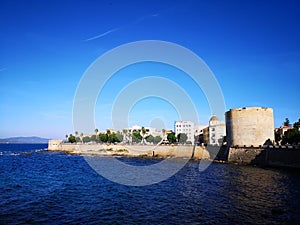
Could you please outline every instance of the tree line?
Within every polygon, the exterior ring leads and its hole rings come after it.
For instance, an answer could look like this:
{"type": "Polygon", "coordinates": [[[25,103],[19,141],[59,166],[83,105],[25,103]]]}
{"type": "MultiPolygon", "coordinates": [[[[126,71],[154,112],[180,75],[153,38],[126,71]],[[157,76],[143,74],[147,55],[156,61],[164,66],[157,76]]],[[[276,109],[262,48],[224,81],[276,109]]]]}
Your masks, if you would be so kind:
{"type": "Polygon", "coordinates": [[[287,126],[291,128],[284,132],[284,133],[282,136],[279,132],[275,132],[275,142],[278,143],[280,142],[283,145],[288,144],[295,145],[299,145],[300,143],[300,119],[298,119],[298,122],[295,122],[292,127],[288,118],[286,118],[283,124],[285,126],[287,126]]]}
{"type": "MultiPolygon", "coordinates": [[[[71,134],[65,136],[68,143],[86,143],[90,142],[103,143],[118,143],[122,142],[127,143],[138,143],[145,144],[150,143],[157,144],[163,141],[164,137],[165,137],[166,131],[162,129],[163,137],[159,136],[147,135],[146,137],[146,128],[142,127],[141,131],[133,130],[132,134],[128,133],[128,130],[124,129],[121,134],[121,132],[111,132],[109,129],[102,133],[98,133],[98,129],[95,129],[95,134],[91,135],[85,135],[82,133],[79,135],[78,131],[75,132],[75,135],[71,134]]],[[[184,132],[177,135],[173,132],[167,135],[167,141],[172,144],[177,143],[187,143],[188,136],[184,132]]]]}
{"type": "Polygon", "coordinates": [[[70,143],[86,143],[90,142],[105,143],[111,143],[122,142],[123,138],[122,134],[119,132],[116,133],[109,130],[106,131],[106,133],[102,133],[98,134],[98,129],[95,129],[95,134],[91,135],[84,135],[82,132],[79,136],[77,131],[75,132],[75,136],[72,134],[67,135],[65,136],[67,141],[70,143]]]}

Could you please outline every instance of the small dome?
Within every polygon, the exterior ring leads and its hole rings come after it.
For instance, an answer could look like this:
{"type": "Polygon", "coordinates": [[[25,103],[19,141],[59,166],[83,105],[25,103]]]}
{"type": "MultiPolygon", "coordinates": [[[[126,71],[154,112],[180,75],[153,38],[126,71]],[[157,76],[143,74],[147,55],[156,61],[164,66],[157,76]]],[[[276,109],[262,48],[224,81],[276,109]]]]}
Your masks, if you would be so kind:
{"type": "Polygon", "coordinates": [[[217,116],[213,115],[210,120],[210,122],[213,121],[218,121],[218,120],[217,116]]]}

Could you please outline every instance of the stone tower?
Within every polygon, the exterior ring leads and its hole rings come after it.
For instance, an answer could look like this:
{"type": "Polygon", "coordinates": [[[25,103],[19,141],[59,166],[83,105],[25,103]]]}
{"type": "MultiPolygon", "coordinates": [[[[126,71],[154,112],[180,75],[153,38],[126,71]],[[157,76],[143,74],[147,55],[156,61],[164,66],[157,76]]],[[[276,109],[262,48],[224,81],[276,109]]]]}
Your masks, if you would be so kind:
{"type": "Polygon", "coordinates": [[[273,143],[274,139],[274,123],[273,110],[272,108],[258,107],[247,107],[239,108],[231,109],[225,113],[226,121],[226,137],[228,146],[252,146],[257,147],[261,145],[273,143]]]}

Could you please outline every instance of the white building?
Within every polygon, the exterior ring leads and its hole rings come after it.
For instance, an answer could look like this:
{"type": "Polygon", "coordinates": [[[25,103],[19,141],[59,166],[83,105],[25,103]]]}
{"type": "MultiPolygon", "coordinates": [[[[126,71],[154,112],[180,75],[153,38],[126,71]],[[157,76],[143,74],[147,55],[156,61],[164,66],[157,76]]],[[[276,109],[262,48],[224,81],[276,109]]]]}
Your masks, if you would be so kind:
{"type": "Polygon", "coordinates": [[[192,121],[188,121],[180,120],[175,122],[175,129],[176,138],[179,133],[185,133],[187,136],[187,141],[192,142],[190,143],[194,144],[194,123],[192,121]]]}
{"type": "Polygon", "coordinates": [[[194,136],[204,135],[203,134],[203,130],[207,127],[209,126],[205,125],[194,125],[194,136]]]}
{"type": "Polygon", "coordinates": [[[223,139],[225,135],[226,137],[226,127],[225,122],[221,121],[214,115],[215,116],[212,116],[209,122],[209,139],[208,144],[213,145],[220,145],[223,143],[223,139]]]}

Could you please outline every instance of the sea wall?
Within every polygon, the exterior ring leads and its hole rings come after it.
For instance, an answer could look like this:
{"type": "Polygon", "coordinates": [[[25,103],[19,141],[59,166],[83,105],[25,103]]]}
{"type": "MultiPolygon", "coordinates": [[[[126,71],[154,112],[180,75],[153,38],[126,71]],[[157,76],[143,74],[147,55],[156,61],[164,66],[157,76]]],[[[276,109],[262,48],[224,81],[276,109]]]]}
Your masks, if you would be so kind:
{"type": "Polygon", "coordinates": [[[49,145],[48,150],[53,151],[60,151],[65,152],[69,154],[90,155],[113,155],[136,156],[163,157],[192,157],[196,159],[210,159],[210,155],[204,146],[180,145],[161,145],[157,146],[151,145],[125,145],[117,144],[119,145],[111,144],[88,144],[76,143],[76,144],[57,142],[59,141],[53,141],[51,144],[49,140],[49,145]]]}
{"type": "Polygon", "coordinates": [[[264,166],[282,167],[299,168],[300,170],[300,148],[291,146],[267,146],[263,147],[229,147],[228,162],[231,162],[241,164],[261,165],[264,166]]]}
{"type": "Polygon", "coordinates": [[[125,145],[117,144],[119,145],[111,144],[86,144],[78,143],[74,144],[68,143],[64,143],[59,140],[50,140],[48,146],[48,151],[61,151],[68,154],[87,155],[99,155],[103,156],[122,155],[132,157],[185,157],[197,159],[227,161],[230,163],[234,163],[250,165],[255,165],[279,167],[288,167],[300,169],[300,147],[284,146],[266,146],[256,147],[251,146],[237,147],[239,146],[227,148],[226,146],[218,147],[220,146],[207,146],[175,145],[161,145],[157,146],[151,145],[125,145]]]}

